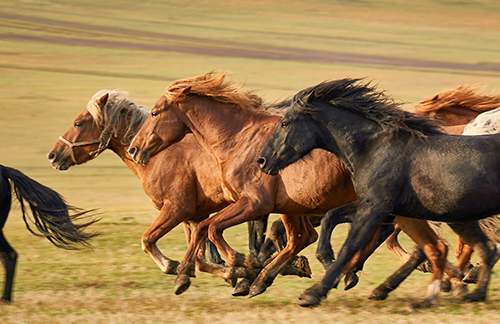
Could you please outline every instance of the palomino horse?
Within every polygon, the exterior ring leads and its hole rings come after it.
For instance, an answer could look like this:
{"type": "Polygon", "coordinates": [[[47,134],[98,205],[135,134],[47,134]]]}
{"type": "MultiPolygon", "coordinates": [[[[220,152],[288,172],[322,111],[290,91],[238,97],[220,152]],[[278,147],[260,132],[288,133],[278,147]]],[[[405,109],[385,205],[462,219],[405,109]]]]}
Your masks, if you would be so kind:
{"type": "Polygon", "coordinates": [[[0,257],[5,269],[5,280],[4,291],[0,302],[10,302],[12,297],[13,280],[17,258],[17,254],[4,237],[3,229],[10,211],[13,191],[21,207],[22,216],[28,230],[35,235],[45,237],[57,247],[67,249],[79,249],[83,247],[90,247],[89,240],[98,234],[82,232],[85,228],[97,221],[97,219],[90,220],[83,223],[77,224],[73,222],[89,217],[89,211],[84,211],[66,204],[63,197],[53,190],[30,178],[18,170],[0,164],[0,257]],[[24,202],[28,204],[36,230],[32,229],[28,221],[29,215],[24,202]]]}
{"type": "MultiPolygon", "coordinates": [[[[398,104],[368,84],[362,84],[358,79],[344,79],[322,83],[295,94],[291,105],[261,152],[258,162],[263,172],[275,175],[282,169],[298,161],[315,148],[322,148],[334,153],[345,163],[352,175],[358,197],[357,206],[348,205],[329,212],[337,213],[347,209],[355,215],[350,231],[335,263],[328,269],[324,278],[301,295],[301,306],[317,305],[327,294],[341,273],[344,266],[356,251],[365,245],[376,228],[391,214],[450,223],[450,227],[480,254],[483,264],[476,290],[463,298],[468,301],[480,301],[485,299],[490,272],[500,255],[500,246],[494,246],[481,229],[477,221],[500,212],[500,185],[499,155],[500,151],[500,135],[470,136],[451,136],[443,133],[433,120],[400,110],[398,104]]],[[[441,279],[433,276],[431,295],[437,296],[441,279]]]]}
{"type": "MultiPolygon", "coordinates": [[[[287,231],[288,242],[286,247],[263,269],[251,286],[250,297],[264,292],[271,285],[277,273],[284,263],[316,239],[317,235],[306,216],[322,214],[333,207],[341,206],[356,199],[348,171],[338,158],[330,153],[320,150],[310,152],[309,158],[286,169],[277,178],[260,173],[254,159],[282,117],[262,108],[261,100],[250,93],[243,93],[238,85],[224,82],[225,74],[215,75],[209,74],[174,82],[170,85],[151,111],[150,116],[129,147],[129,153],[138,163],[147,164],[154,155],[176,143],[191,131],[216,162],[227,199],[234,202],[215,216],[200,223],[181,266],[184,270],[178,274],[178,288],[189,280],[188,275],[193,267],[195,252],[207,235],[217,246],[232,266],[251,266],[251,260],[245,258],[230,247],[221,236],[225,228],[257,218],[261,213],[282,212],[282,219],[287,231]]],[[[426,227],[431,231],[426,222],[420,222],[426,227]]]]}
{"type": "MultiPolygon", "coordinates": [[[[229,204],[224,200],[221,186],[213,162],[192,136],[186,136],[182,141],[163,151],[152,159],[151,163],[146,166],[135,163],[128,157],[126,150],[131,140],[146,119],[148,112],[126,96],[125,92],[106,90],[101,90],[92,97],[87,106],[76,118],[47,156],[55,169],[66,170],[72,166],[84,163],[96,157],[105,150],[109,149],[119,156],[122,160],[139,179],[146,194],[150,197],[154,207],[161,212],[142,237],[142,248],[154,261],[165,274],[176,274],[179,263],[164,256],[157,246],[156,242],[180,223],[184,223],[187,243],[189,243],[192,229],[202,220],[206,219],[212,213],[218,211],[229,204]]],[[[246,269],[234,269],[230,267],[206,262],[201,248],[197,265],[199,270],[215,274],[233,283],[238,276],[247,276],[246,269]]],[[[257,250],[262,243],[264,227],[260,226],[261,230],[252,231],[250,246],[257,250]]],[[[263,224],[267,225],[267,218],[263,224]]]]}

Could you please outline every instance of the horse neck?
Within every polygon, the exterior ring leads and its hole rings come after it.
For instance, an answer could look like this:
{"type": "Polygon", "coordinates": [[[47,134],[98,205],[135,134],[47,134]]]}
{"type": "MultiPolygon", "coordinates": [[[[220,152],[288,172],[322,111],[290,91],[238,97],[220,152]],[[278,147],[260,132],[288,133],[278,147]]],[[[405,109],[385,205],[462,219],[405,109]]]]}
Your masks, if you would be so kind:
{"type": "MultiPolygon", "coordinates": [[[[142,179],[143,175],[147,168],[148,167],[134,162],[131,158],[127,152],[130,143],[124,144],[123,141],[125,130],[128,126],[127,121],[122,121],[118,128],[117,132],[117,136],[112,136],[111,140],[108,146],[108,148],[116,154],[139,179],[142,179]]],[[[139,130],[142,125],[138,125],[136,132],[139,130]]]]}
{"type": "Polygon", "coordinates": [[[198,141],[212,156],[216,162],[223,160],[228,156],[235,153],[241,146],[236,144],[246,141],[253,144],[260,140],[264,143],[271,134],[277,123],[281,118],[280,116],[271,114],[263,110],[242,108],[223,103],[216,102],[210,99],[191,100],[188,104],[183,105],[181,110],[185,112],[188,120],[189,126],[198,141]]]}
{"type": "Polygon", "coordinates": [[[344,162],[352,173],[355,165],[374,147],[373,143],[381,134],[383,130],[381,126],[375,122],[353,113],[342,109],[328,109],[321,112],[318,119],[325,121],[326,129],[326,134],[323,140],[326,149],[334,154],[344,162]]]}

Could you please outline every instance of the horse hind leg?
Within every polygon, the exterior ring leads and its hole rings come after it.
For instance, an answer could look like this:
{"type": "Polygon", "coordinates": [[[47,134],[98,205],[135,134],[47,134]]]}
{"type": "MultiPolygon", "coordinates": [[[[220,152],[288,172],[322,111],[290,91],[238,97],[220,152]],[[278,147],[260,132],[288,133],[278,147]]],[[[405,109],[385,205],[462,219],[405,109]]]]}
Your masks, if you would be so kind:
{"type": "Polygon", "coordinates": [[[446,263],[446,257],[448,248],[444,242],[438,238],[437,234],[430,228],[427,221],[402,217],[396,217],[395,221],[398,223],[401,228],[424,252],[428,259],[431,263],[433,271],[433,275],[432,280],[427,292],[427,296],[422,303],[413,304],[415,308],[436,306],[439,301],[439,295],[441,287],[441,282],[446,263]]]}
{"type": "Polygon", "coordinates": [[[449,223],[448,225],[463,239],[465,243],[472,247],[475,252],[477,252],[482,260],[482,266],[477,281],[477,287],[475,291],[464,296],[464,300],[470,302],[481,301],[485,300],[486,296],[487,287],[489,283],[490,273],[493,267],[500,257],[500,245],[495,246],[495,245],[485,234],[476,220],[471,222],[465,222],[449,223]]]}
{"type": "Polygon", "coordinates": [[[0,230],[0,259],[5,269],[5,282],[3,295],[0,302],[11,302],[12,298],[13,280],[14,282],[15,269],[17,261],[17,255],[16,251],[12,248],[6,240],[3,234],[3,231],[0,230]]]}
{"type": "Polygon", "coordinates": [[[11,301],[12,297],[12,293],[15,270],[18,255],[14,249],[12,248],[4,237],[3,228],[6,222],[10,210],[12,198],[11,197],[10,185],[6,179],[1,176],[1,167],[0,169],[0,194],[3,194],[0,197],[0,259],[5,269],[5,278],[4,291],[0,302],[4,302],[7,303],[11,301]]]}

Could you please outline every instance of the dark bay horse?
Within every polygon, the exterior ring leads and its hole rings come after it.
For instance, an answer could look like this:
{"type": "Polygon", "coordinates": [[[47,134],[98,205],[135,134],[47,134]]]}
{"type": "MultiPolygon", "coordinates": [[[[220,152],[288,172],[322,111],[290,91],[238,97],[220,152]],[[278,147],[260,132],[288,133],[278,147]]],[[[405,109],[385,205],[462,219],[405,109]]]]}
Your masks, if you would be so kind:
{"type": "MultiPolygon", "coordinates": [[[[252,284],[250,295],[254,296],[263,292],[273,281],[279,269],[290,258],[315,240],[317,235],[306,216],[320,215],[330,209],[356,200],[348,171],[338,158],[326,151],[318,150],[310,152],[309,158],[282,171],[278,177],[271,177],[258,171],[255,159],[282,116],[261,108],[262,102],[252,94],[240,91],[240,86],[224,82],[225,74],[214,76],[210,73],[197,77],[173,82],[151,111],[149,117],[130,146],[129,152],[136,162],[146,164],[158,153],[182,139],[188,133],[192,133],[216,162],[228,200],[234,202],[215,216],[200,223],[195,232],[195,236],[182,263],[187,274],[192,266],[194,254],[206,236],[215,243],[232,266],[248,265],[249,260],[232,249],[223,239],[222,232],[228,227],[254,219],[260,214],[273,212],[282,213],[282,219],[287,231],[288,243],[285,249],[268,264],[252,284]]],[[[432,232],[425,221],[402,219],[402,222],[417,223],[432,232]]],[[[178,277],[180,284],[189,279],[187,275],[179,273],[178,277]]],[[[413,231],[412,226],[405,226],[405,231],[413,231]]],[[[433,240],[436,234],[428,234],[433,240]]],[[[437,238],[432,245],[437,246],[437,238]]]]}
{"type": "MultiPolygon", "coordinates": [[[[480,301],[485,299],[491,270],[500,255],[500,246],[495,246],[482,231],[477,221],[500,212],[500,181],[500,135],[470,136],[453,136],[444,134],[433,120],[403,111],[398,104],[369,84],[364,84],[358,79],[344,79],[322,83],[304,90],[295,95],[289,108],[262,151],[257,163],[264,173],[275,175],[287,166],[291,166],[315,148],[321,148],[332,152],[344,162],[351,173],[358,198],[358,206],[343,206],[333,213],[349,208],[355,214],[351,229],[335,263],[328,269],[324,278],[301,295],[301,306],[317,305],[326,296],[347,262],[357,250],[365,245],[376,228],[391,214],[412,218],[448,222],[450,227],[478,252],[484,264],[478,280],[477,289],[463,298],[468,301],[480,301]]],[[[433,277],[432,290],[439,289],[439,281],[433,277]]]]}
{"type": "MultiPolygon", "coordinates": [[[[491,134],[500,132],[500,127],[494,127],[499,124],[496,121],[495,116],[499,116],[492,110],[497,110],[500,105],[500,94],[488,94],[484,93],[484,87],[469,85],[464,84],[448,90],[443,91],[430,98],[425,98],[414,106],[413,112],[418,115],[426,116],[437,119],[443,123],[446,133],[457,135],[478,135],[491,134]]],[[[464,281],[469,282],[475,282],[479,268],[473,268],[469,261],[473,251],[471,247],[464,243],[458,235],[457,240],[457,248],[455,254],[458,260],[458,267],[463,271],[470,269],[465,273],[464,281]]],[[[491,218],[481,219],[480,224],[489,237],[496,242],[500,242],[500,227],[497,225],[500,219],[497,215],[491,218]]]]}
{"type": "Polygon", "coordinates": [[[4,237],[3,229],[11,208],[12,198],[12,192],[20,203],[22,215],[27,228],[32,234],[46,238],[57,247],[67,249],[77,249],[91,247],[88,241],[98,234],[84,232],[85,228],[96,222],[96,218],[91,219],[90,211],[86,211],[66,204],[65,200],[60,194],[32,179],[16,169],[0,165],[0,257],[5,269],[5,280],[4,291],[0,302],[10,302],[12,298],[13,279],[18,255],[4,237]],[[74,222],[87,219],[85,222],[79,224],[74,222]],[[32,228],[30,221],[35,225],[36,229],[32,228]],[[30,219],[28,208],[31,212],[32,218],[30,219]]]}
{"type": "MultiPolygon", "coordinates": [[[[96,93],[49,153],[48,158],[54,168],[60,170],[66,170],[72,166],[82,164],[91,160],[107,149],[116,153],[139,179],[145,192],[151,199],[153,206],[161,212],[142,237],[142,248],[153,260],[165,274],[176,274],[179,263],[164,256],[157,246],[157,241],[182,222],[186,233],[186,239],[189,244],[192,231],[200,221],[208,218],[211,213],[216,212],[228,205],[224,199],[222,186],[216,172],[214,163],[192,136],[187,136],[180,142],[159,154],[146,166],[135,163],[128,156],[126,150],[131,140],[146,119],[148,112],[128,97],[125,92],[110,90],[102,90],[96,93]]],[[[202,248],[196,263],[199,270],[212,273],[234,283],[237,277],[246,276],[246,270],[210,263],[205,260],[202,248]]],[[[253,241],[249,245],[257,251],[262,243],[267,222],[267,215],[262,224],[252,224],[261,229],[253,232],[253,241]]]]}

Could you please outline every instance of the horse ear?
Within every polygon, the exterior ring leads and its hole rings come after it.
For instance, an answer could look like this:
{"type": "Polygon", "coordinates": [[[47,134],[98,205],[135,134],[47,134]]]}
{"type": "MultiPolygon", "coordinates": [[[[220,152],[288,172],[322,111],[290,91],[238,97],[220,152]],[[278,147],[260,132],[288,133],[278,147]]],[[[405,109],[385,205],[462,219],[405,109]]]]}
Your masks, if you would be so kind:
{"type": "Polygon", "coordinates": [[[315,98],[316,97],[314,93],[314,91],[311,92],[305,96],[304,96],[302,101],[306,104],[310,104],[315,98]]]}
{"type": "Polygon", "coordinates": [[[191,91],[191,86],[184,88],[182,92],[182,95],[188,95],[191,91]]]}
{"type": "Polygon", "coordinates": [[[107,102],[109,97],[109,94],[108,93],[104,94],[101,98],[97,99],[97,101],[96,101],[98,106],[100,107],[98,108],[103,108],[107,102]]]}
{"type": "Polygon", "coordinates": [[[435,101],[439,99],[439,94],[436,95],[430,100],[435,101]]]}

